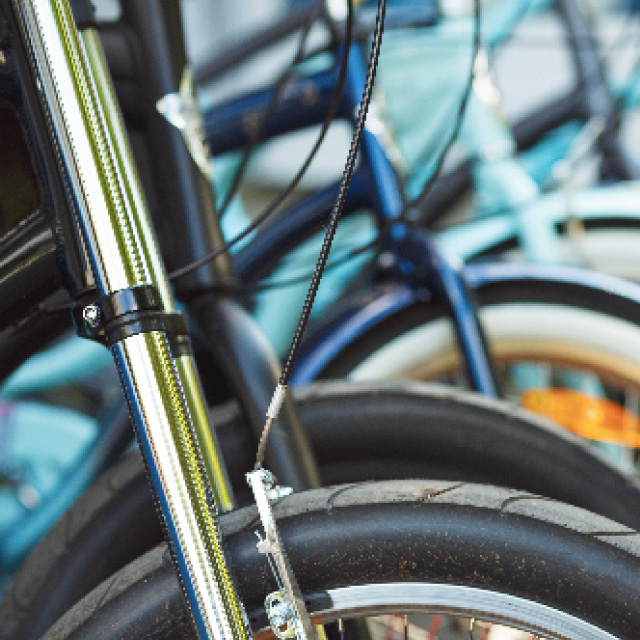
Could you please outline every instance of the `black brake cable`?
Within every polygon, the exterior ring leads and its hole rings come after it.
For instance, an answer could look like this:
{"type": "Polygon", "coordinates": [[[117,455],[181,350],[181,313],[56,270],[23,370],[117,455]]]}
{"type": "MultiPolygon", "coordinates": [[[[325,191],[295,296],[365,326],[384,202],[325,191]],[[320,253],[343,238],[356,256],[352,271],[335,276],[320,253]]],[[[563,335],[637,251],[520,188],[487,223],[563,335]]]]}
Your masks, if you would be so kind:
{"type": "Polygon", "coordinates": [[[472,39],[472,50],[470,70],[465,88],[459,104],[454,126],[437,160],[433,171],[419,195],[409,203],[405,210],[405,214],[414,211],[420,211],[425,206],[434,184],[441,172],[448,153],[458,136],[461,127],[472,90],[475,75],[474,70],[476,61],[481,45],[481,15],[480,0],[474,0],[474,29],[472,39]]]}
{"type": "Polygon", "coordinates": [[[292,61],[286,70],[281,75],[276,82],[271,97],[259,117],[257,130],[253,132],[243,150],[241,159],[235,171],[229,187],[221,204],[218,209],[218,216],[222,219],[229,207],[233,199],[237,194],[241,185],[249,162],[257,145],[262,142],[266,134],[268,123],[279,105],[286,88],[291,78],[295,76],[295,67],[304,60],[306,44],[310,32],[320,15],[321,6],[318,6],[316,11],[312,12],[299,35],[295,54],[292,61]]]}
{"type": "MultiPolygon", "coordinates": [[[[216,293],[235,294],[251,294],[288,287],[309,282],[313,275],[312,270],[299,275],[286,278],[266,278],[256,282],[241,282],[236,279],[219,280],[207,286],[203,291],[216,293]]],[[[344,265],[349,261],[362,255],[381,245],[386,234],[391,226],[383,228],[377,237],[365,244],[345,250],[328,261],[325,270],[325,274],[344,265]]],[[[192,295],[201,295],[202,289],[192,295]]],[[[184,300],[189,300],[188,292],[184,300]]]]}
{"type": "Polygon", "coordinates": [[[365,84],[349,152],[336,200],[330,215],[323,243],[295,333],[277,386],[267,412],[267,419],[258,448],[255,469],[260,469],[264,460],[269,433],[283,403],[292,369],[297,356],[303,335],[308,322],[313,304],[328,258],[353,172],[365,125],[367,113],[371,99],[380,50],[386,6],[386,0],[378,0],[378,7],[365,84]]]}
{"type": "Polygon", "coordinates": [[[345,23],[345,32],[344,47],[337,84],[334,93],[331,104],[323,122],[321,129],[314,145],[300,169],[289,185],[248,225],[237,235],[200,259],[176,270],[169,274],[169,279],[174,280],[190,273],[224,253],[241,241],[274,214],[280,206],[297,187],[317,153],[325,138],[328,130],[339,109],[342,96],[342,92],[346,79],[349,50],[352,42],[353,20],[353,0],[347,0],[347,17],[345,23]]]}

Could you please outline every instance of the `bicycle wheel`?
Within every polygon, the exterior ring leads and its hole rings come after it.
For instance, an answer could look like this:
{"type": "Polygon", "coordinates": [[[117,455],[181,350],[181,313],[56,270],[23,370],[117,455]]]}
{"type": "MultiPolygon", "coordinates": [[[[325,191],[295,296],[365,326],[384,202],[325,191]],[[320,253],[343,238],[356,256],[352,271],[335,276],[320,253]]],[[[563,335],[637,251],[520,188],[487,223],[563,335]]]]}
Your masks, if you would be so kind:
{"type": "MultiPolygon", "coordinates": [[[[422,481],[391,481],[327,488],[290,496],[275,506],[280,533],[302,591],[317,624],[365,616],[375,616],[373,623],[385,624],[379,615],[412,615],[406,632],[421,629],[422,639],[426,634],[424,614],[442,614],[498,623],[528,632],[527,636],[579,640],[636,638],[640,614],[640,534],[591,513],[534,496],[488,486],[422,481]]],[[[45,636],[45,640],[190,637],[188,616],[183,607],[180,589],[165,546],[150,552],[104,583],[65,614],[45,636]]],[[[221,517],[226,548],[253,628],[264,629],[264,597],[276,588],[265,558],[256,552],[256,510],[252,507],[221,517]]],[[[452,638],[480,638],[463,633],[452,638]]],[[[268,630],[255,634],[260,638],[269,636],[268,630]]]]}
{"type": "MultiPolygon", "coordinates": [[[[594,401],[595,408],[609,415],[614,409],[620,412],[616,427],[620,443],[637,449],[640,377],[640,334],[635,310],[612,292],[605,292],[563,282],[552,281],[533,283],[515,281],[500,283],[478,292],[479,311],[507,398],[516,402],[532,386],[542,390],[542,408],[550,404],[547,390],[563,387],[575,390],[578,405],[594,401]]],[[[373,327],[330,362],[322,372],[321,377],[348,377],[354,380],[378,380],[397,377],[444,381],[464,384],[459,356],[452,328],[443,307],[432,304],[415,304],[373,327]]],[[[586,418],[581,425],[565,424],[561,419],[563,412],[561,407],[544,413],[585,436],[593,425],[586,418]]],[[[624,450],[632,457],[632,450],[624,450]]]]}
{"type": "MultiPolygon", "coordinates": [[[[640,494],[636,486],[559,428],[503,403],[454,389],[414,383],[347,385],[323,382],[296,391],[297,403],[317,458],[325,484],[367,479],[425,477],[430,473],[440,479],[462,481],[472,479],[515,486],[553,497],[561,497],[624,521],[636,528],[640,525],[640,494]]],[[[162,537],[139,456],[131,454],[101,477],[39,544],[16,575],[0,605],[0,639],[37,639],[59,616],[104,579],[160,542],[162,537]]],[[[247,488],[243,475],[253,464],[251,443],[237,437],[247,430],[240,428],[232,406],[213,415],[234,488],[247,488]]]]}

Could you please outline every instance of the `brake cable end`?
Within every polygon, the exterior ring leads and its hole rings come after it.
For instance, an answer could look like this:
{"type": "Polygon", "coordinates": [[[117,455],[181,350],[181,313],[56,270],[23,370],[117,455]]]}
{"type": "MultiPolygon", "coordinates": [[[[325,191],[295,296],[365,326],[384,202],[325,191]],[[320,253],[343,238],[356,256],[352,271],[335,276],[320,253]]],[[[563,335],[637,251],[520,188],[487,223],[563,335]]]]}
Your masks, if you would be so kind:
{"type": "Polygon", "coordinates": [[[267,411],[265,425],[260,440],[254,470],[258,470],[262,468],[265,456],[268,439],[273,425],[279,414],[281,408],[286,396],[287,385],[278,384],[275,390],[270,404],[267,411]]]}

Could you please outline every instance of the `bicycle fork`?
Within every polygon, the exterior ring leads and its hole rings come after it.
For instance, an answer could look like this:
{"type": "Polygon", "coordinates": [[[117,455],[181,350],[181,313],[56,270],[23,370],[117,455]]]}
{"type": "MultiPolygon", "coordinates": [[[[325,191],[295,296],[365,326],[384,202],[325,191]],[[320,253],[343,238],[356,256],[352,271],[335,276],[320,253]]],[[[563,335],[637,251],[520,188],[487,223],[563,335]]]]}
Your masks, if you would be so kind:
{"type": "Polygon", "coordinates": [[[95,284],[96,295],[85,300],[75,315],[82,334],[102,340],[110,347],[122,379],[141,446],[195,623],[203,639],[242,639],[250,636],[247,620],[237,596],[221,548],[214,495],[220,508],[231,506],[231,494],[208,422],[206,408],[180,316],[176,313],[135,173],[95,30],[88,28],[79,34],[67,0],[12,0],[12,10],[34,77],[67,192],[90,281],[95,284]]]}

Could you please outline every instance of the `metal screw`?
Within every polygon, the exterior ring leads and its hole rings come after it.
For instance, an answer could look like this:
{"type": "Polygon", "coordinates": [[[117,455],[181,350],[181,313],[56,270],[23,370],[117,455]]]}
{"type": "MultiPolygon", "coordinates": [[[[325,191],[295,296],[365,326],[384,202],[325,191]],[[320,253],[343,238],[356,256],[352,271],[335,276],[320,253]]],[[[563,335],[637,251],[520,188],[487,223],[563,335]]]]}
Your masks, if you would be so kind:
{"type": "Polygon", "coordinates": [[[83,310],[83,318],[86,325],[90,330],[95,329],[99,326],[101,319],[101,313],[99,308],[95,305],[87,305],[83,310]]]}
{"type": "Polygon", "coordinates": [[[263,469],[261,473],[261,478],[263,486],[267,491],[272,489],[276,485],[276,481],[275,477],[269,470],[263,469]]]}

